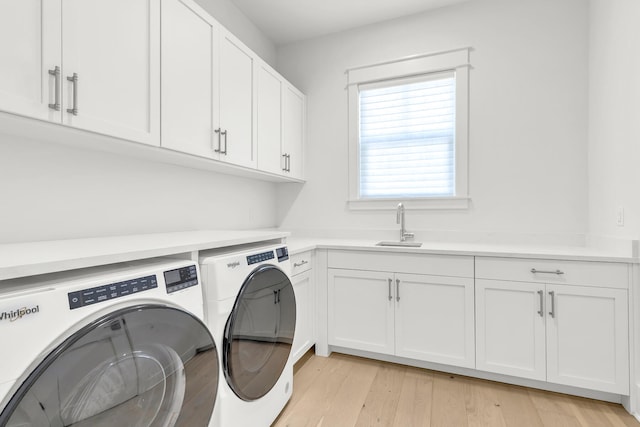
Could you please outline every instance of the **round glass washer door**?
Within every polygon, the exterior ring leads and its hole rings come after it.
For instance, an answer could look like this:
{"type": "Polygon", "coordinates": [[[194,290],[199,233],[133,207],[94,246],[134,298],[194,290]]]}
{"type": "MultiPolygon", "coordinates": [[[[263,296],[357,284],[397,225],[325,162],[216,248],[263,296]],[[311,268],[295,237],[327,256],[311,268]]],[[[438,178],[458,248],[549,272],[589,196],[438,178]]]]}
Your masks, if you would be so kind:
{"type": "Polygon", "coordinates": [[[138,305],[115,311],[90,323],[67,339],[45,358],[41,364],[26,378],[0,415],[0,426],[15,427],[86,427],[116,426],[139,427],[206,427],[211,417],[217,393],[219,365],[216,346],[207,328],[201,321],[185,311],[158,305],[138,305]]]}
{"type": "Polygon", "coordinates": [[[280,378],[291,353],[296,321],[296,303],[293,286],[287,275],[275,265],[265,264],[257,268],[246,278],[237,297],[231,314],[226,323],[223,345],[223,368],[226,380],[230,387],[238,397],[246,401],[256,400],[267,394],[280,378]]]}

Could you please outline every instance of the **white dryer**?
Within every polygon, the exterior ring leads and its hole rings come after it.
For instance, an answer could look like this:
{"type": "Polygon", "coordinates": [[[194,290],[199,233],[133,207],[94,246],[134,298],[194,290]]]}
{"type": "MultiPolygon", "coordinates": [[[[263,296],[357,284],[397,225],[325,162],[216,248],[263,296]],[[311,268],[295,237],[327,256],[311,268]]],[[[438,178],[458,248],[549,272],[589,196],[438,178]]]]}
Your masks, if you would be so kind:
{"type": "Polygon", "coordinates": [[[0,426],[14,427],[71,426],[206,427],[218,422],[212,415],[216,401],[219,373],[218,354],[215,341],[203,321],[203,299],[197,263],[181,260],[157,260],[128,263],[0,282],[0,341],[3,345],[0,373],[0,426]]]}
{"type": "Polygon", "coordinates": [[[219,391],[221,425],[225,427],[269,427],[291,397],[293,382],[293,368],[291,352],[296,320],[296,301],[290,277],[290,264],[287,247],[281,244],[272,246],[203,253],[200,260],[205,298],[205,318],[217,341],[223,344],[219,347],[222,372],[219,391]]]}

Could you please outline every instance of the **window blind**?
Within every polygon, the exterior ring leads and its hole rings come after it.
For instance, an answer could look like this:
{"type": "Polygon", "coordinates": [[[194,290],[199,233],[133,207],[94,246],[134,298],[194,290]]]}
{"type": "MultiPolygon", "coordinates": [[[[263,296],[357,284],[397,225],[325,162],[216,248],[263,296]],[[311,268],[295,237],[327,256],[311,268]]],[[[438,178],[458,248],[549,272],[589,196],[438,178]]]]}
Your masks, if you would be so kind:
{"type": "Polygon", "coordinates": [[[455,196],[455,76],[453,71],[359,86],[359,104],[360,194],[360,198],[442,197],[455,196]]]}

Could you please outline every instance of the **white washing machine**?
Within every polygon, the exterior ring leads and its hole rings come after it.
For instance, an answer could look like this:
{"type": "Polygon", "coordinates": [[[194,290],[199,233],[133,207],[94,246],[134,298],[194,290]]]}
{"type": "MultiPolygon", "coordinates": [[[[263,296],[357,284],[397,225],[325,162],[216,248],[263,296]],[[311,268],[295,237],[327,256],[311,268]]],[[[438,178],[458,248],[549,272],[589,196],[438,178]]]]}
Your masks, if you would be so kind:
{"type": "Polygon", "coordinates": [[[238,249],[230,251],[202,253],[200,261],[205,299],[205,318],[216,339],[220,344],[221,376],[219,395],[221,425],[225,427],[268,427],[276,418],[291,396],[293,383],[293,367],[291,352],[296,320],[296,302],[290,276],[290,264],[287,247],[281,244],[266,247],[238,249]]]}
{"type": "Polygon", "coordinates": [[[217,412],[213,415],[219,381],[219,361],[216,343],[203,320],[203,301],[198,264],[190,261],[159,259],[151,261],[128,263],[18,279],[0,282],[0,341],[3,345],[0,367],[0,427],[85,426],[169,427],[176,426],[203,427],[218,425],[217,412]]]}

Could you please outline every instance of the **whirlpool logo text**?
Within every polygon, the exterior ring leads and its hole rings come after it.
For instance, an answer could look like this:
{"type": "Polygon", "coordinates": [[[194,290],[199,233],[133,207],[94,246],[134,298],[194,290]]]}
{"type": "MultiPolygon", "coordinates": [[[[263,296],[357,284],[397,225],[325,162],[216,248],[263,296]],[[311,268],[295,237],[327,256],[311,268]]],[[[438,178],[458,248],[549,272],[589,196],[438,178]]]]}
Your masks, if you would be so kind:
{"type": "Polygon", "coordinates": [[[0,312],[0,321],[5,321],[7,320],[11,322],[17,321],[25,316],[34,314],[39,313],[39,305],[32,307],[23,307],[15,310],[0,312]]]}

